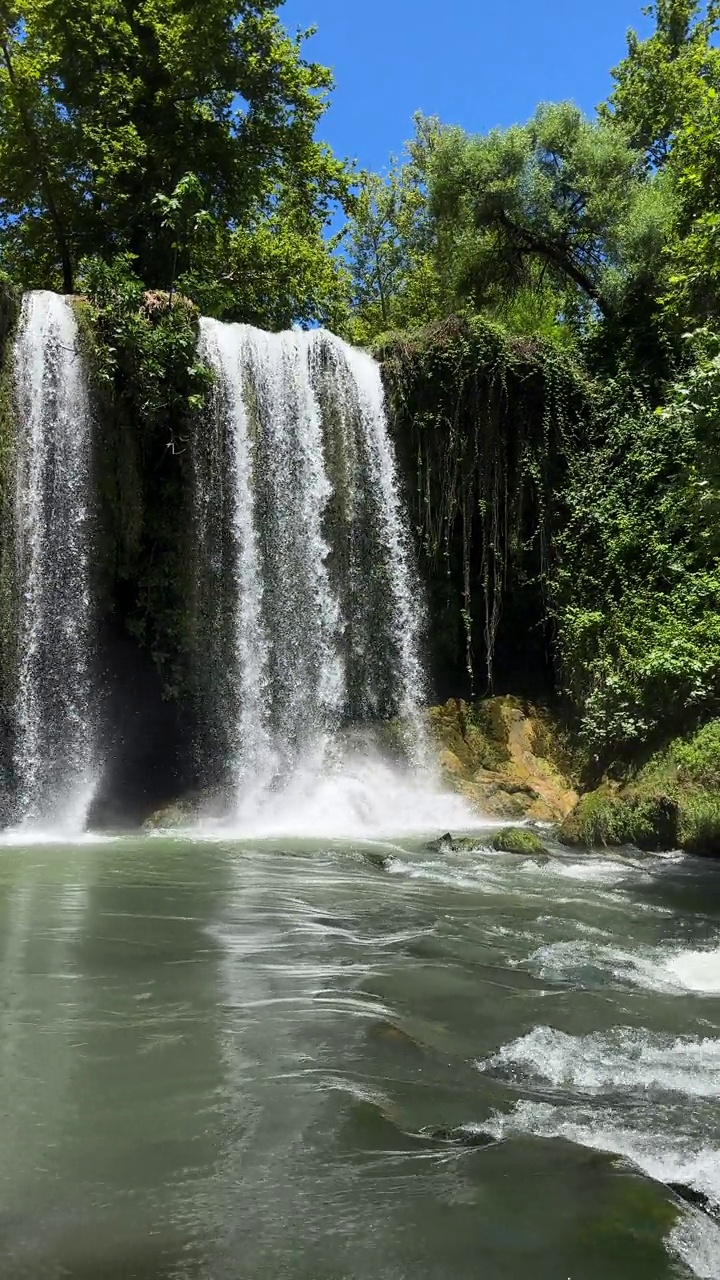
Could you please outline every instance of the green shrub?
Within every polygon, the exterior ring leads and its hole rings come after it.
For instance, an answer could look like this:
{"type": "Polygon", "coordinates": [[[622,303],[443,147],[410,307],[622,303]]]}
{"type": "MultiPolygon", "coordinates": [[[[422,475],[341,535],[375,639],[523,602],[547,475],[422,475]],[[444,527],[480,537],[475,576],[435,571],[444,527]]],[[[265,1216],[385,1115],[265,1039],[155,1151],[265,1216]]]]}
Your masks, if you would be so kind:
{"type": "Polygon", "coordinates": [[[703,792],[689,797],[681,808],[680,833],[680,843],[682,848],[688,852],[698,854],[720,856],[720,794],[703,792]]]}
{"type": "Polygon", "coordinates": [[[673,742],[670,751],[670,757],[676,769],[679,780],[691,782],[703,787],[720,788],[720,720],[713,720],[703,727],[691,740],[673,742]]]}

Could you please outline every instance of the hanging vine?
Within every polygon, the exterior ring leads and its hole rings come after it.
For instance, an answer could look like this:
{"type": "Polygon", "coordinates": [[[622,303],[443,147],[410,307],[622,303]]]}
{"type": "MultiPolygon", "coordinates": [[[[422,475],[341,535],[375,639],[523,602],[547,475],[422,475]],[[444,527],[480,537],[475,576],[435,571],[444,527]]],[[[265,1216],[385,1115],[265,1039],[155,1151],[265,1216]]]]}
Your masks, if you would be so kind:
{"type": "Polygon", "coordinates": [[[447,620],[461,646],[471,697],[478,690],[478,667],[482,660],[486,690],[493,690],[496,652],[509,589],[524,574],[538,584],[545,605],[551,568],[553,531],[562,502],[562,479],[567,448],[587,429],[587,395],[582,376],[566,354],[547,343],[514,337],[487,320],[453,318],[410,335],[390,336],[379,349],[399,451],[408,479],[407,490],[425,569],[436,593],[443,582],[447,620]]]}

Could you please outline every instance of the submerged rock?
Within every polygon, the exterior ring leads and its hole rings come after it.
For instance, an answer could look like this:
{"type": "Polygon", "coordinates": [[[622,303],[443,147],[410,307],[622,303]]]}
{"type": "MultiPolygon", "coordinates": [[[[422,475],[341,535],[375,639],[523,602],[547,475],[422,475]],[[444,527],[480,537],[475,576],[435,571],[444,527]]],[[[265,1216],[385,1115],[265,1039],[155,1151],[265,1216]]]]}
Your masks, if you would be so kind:
{"type": "Polygon", "coordinates": [[[188,826],[194,815],[194,806],[188,803],[180,801],[168,805],[156,811],[145,820],[142,825],[143,830],[149,832],[167,830],[174,830],[188,826]]]}
{"type": "Polygon", "coordinates": [[[376,869],[386,871],[391,860],[390,855],[374,850],[365,850],[362,855],[364,861],[376,869]]]}
{"type": "Polygon", "coordinates": [[[702,1209],[707,1210],[711,1203],[710,1198],[707,1194],[687,1184],[676,1182],[668,1182],[666,1186],[680,1198],[686,1202],[702,1209]]]}
{"type": "MultiPolygon", "coordinates": [[[[449,854],[458,851],[462,846],[462,841],[453,837],[451,833],[445,833],[445,834],[427,843],[426,849],[430,852],[442,854],[449,854]]],[[[477,842],[473,842],[473,847],[479,847],[477,842]]]]}
{"type": "Polygon", "coordinates": [[[423,1047],[412,1035],[396,1024],[386,1020],[379,1020],[368,1027],[368,1036],[372,1039],[393,1046],[415,1052],[421,1052],[423,1047]]]}

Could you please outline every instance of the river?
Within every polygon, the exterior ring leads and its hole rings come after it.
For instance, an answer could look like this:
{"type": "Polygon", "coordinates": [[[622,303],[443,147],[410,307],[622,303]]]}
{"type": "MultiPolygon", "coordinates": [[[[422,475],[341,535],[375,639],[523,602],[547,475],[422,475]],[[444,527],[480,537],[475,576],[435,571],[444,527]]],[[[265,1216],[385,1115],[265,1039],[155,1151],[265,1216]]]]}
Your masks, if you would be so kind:
{"type": "Polygon", "coordinates": [[[720,1093],[720,865],[687,859],[564,855],[544,863],[491,853],[434,854],[420,842],[259,841],[88,837],[78,844],[5,844],[0,851],[0,1275],[4,1280],[477,1280],[641,1280],[720,1276],[720,1093]],[[670,1183],[694,1192],[692,1205],[670,1183]]]}

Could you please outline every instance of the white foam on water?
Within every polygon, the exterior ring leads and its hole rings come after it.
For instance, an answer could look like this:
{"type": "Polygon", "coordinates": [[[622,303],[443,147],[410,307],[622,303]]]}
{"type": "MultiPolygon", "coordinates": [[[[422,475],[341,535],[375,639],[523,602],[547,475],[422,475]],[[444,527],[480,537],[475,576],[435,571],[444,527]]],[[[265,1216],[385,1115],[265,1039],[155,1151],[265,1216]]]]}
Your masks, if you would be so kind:
{"type": "Polygon", "coordinates": [[[505,1046],[495,1055],[477,1063],[479,1070],[529,1074],[553,1086],[594,1095],[621,1090],[659,1091],[708,1098],[720,1097],[720,1040],[694,1037],[672,1037],[626,1028],[583,1036],[572,1036],[547,1026],[539,1026],[527,1035],[505,1046]]]}
{"type": "Polygon", "coordinates": [[[77,832],[31,826],[19,826],[0,831],[0,848],[16,848],[78,846],[92,846],[123,841],[128,836],[102,832],[85,831],[77,832]]]}
{"type": "Polygon", "coordinates": [[[668,958],[663,965],[664,972],[680,986],[688,990],[710,994],[720,994],[720,948],[709,951],[684,951],[668,958]]]}
{"type": "Polygon", "coordinates": [[[282,790],[273,792],[262,791],[256,798],[249,797],[238,813],[220,823],[212,819],[201,821],[192,833],[240,840],[285,838],[358,840],[428,836],[445,832],[481,830],[489,825],[460,796],[444,791],[433,776],[362,754],[341,759],[330,772],[326,766],[296,770],[282,790]]]}
{"type": "Polygon", "coordinates": [[[544,868],[548,872],[570,880],[613,886],[634,875],[639,871],[644,873],[645,869],[634,863],[617,860],[594,860],[586,857],[576,862],[566,862],[556,858],[544,868]]]}
{"type": "Polygon", "coordinates": [[[684,1215],[672,1230],[667,1240],[668,1248],[701,1280],[720,1280],[720,1225],[700,1212],[692,1212],[684,1215]]]}
{"type": "Polygon", "coordinates": [[[720,949],[695,950],[676,948],[646,948],[633,952],[584,939],[556,942],[540,948],[528,958],[528,968],[539,976],[553,980],[573,981],[582,985],[594,984],[609,977],[622,984],[664,994],[682,994],[693,993],[704,996],[720,994],[720,949]]]}
{"type": "Polygon", "coordinates": [[[522,1100],[507,1114],[496,1113],[479,1128],[499,1140],[522,1136],[531,1136],[550,1139],[561,1138],[587,1148],[606,1152],[625,1159],[656,1181],[663,1183],[678,1183],[692,1188],[707,1197],[712,1204],[720,1207],[720,1147],[699,1139],[697,1133],[677,1133],[673,1135],[653,1131],[649,1125],[650,1116],[646,1115],[643,1129],[633,1126],[623,1112],[609,1108],[594,1110],[588,1105],[557,1106],[548,1103],[522,1100]]]}

